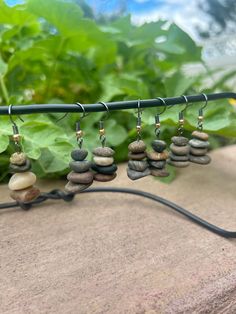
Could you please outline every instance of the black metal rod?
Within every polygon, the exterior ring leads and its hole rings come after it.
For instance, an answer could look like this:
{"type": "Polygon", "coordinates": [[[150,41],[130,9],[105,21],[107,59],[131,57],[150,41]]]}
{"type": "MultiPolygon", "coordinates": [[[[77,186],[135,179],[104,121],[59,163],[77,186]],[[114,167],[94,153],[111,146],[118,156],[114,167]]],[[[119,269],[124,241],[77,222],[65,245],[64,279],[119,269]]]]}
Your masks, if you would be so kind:
{"type": "MultiPolygon", "coordinates": [[[[37,113],[48,113],[83,112],[82,108],[75,104],[34,104],[32,105],[13,105],[11,109],[11,114],[14,115],[30,114],[37,113]]],[[[123,101],[111,102],[105,103],[109,109],[109,111],[127,109],[133,109],[137,108],[138,104],[138,100],[134,100],[130,101],[123,101]]],[[[206,95],[209,101],[224,99],[232,98],[236,99],[236,93],[232,92],[225,92],[221,93],[217,93],[211,94],[206,95]]],[[[140,108],[156,107],[163,106],[163,102],[159,99],[150,99],[148,100],[140,100],[140,108]]],[[[95,104],[84,104],[83,106],[86,112],[101,112],[106,111],[106,107],[100,103],[95,104]]],[[[183,96],[178,96],[180,97],[163,98],[167,106],[170,106],[182,104],[187,104],[183,96]]],[[[199,94],[197,95],[192,95],[186,96],[189,104],[194,103],[200,102],[204,102],[205,98],[203,94],[199,94]]],[[[8,115],[8,106],[0,106],[0,115],[8,115]]]]}

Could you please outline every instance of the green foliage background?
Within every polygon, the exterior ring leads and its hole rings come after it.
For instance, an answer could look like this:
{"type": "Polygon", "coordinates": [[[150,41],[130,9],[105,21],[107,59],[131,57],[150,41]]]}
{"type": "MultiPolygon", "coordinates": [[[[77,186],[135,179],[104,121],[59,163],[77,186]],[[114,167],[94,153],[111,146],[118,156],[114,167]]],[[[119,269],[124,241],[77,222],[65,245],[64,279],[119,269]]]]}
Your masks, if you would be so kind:
{"type": "MultiPolygon", "coordinates": [[[[104,20],[100,23],[91,18],[85,18],[82,10],[76,3],[59,0],[28,0],[25,4],[9,7],[0,0],[0,105],[40,103],[90,103],[128,99],[144,99],[194,93],[204,92],[204,75],[186,76],[183,71],[183,65],[201,62],[201,50],[187,34],[176,25],[162,20],[138,26],[132,25],[129,16],[120,17],[112,21],[104,20]]],[[[18,122],[23,139],[22,144],[25,151],[33,161],[34,170],[41,178],[66,174],[71,150],[76,146],[75,133],[75,122],[79,118],[79,114],[70,114],[59,123],[55,123],[59,116],[55,114],[24,115],[24,123],[18,122]]],[[[128,143],[135,137],[135,111],[125,110],[121,112],[112,112],[105,124],[108,142],[116,151],[116,161],[126,161],[128,143]]],[[[205,130],[210,133],[230,137],[236,137],[235,109],[225,101],[210,103],[205,111],[205,130]]],[[[8,117],[0,117],[0,180],[7,176],[9,155],[14,151],[9,141],[12,130],[8,117]]],[[[98,122],[103,113],[93,113],[83,120],[83,126],[85,133],[85,146],[90,150],[99,143],[98,130],[98,122]]],[[[161,116],[162,126],[162,137],[168,141],[176,131],[176,124],[180,107],[176,106],[168,110],[161,116]]],[[[155,109],[148,109],[143,112],[143,137],[149,143],[154,136],[154,121],[155,109]]],[[[198,105],[188,107],[186,118],[186,131],[189,132],[196,127],[198,105]]],[[[220,79],[211,83],[211,90],[223,89],[226,79],[220,79]]],[[[236,73],[230,72],[226,78],[228,79],[236,73]]]]}

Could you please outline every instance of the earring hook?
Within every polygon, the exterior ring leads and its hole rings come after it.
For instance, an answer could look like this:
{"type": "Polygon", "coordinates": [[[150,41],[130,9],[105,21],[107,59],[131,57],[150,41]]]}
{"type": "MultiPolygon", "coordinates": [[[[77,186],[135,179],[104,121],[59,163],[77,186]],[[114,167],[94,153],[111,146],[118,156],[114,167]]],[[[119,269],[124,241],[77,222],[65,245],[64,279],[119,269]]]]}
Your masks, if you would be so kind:
{"type": "MultiPolygon", "coordinates": [[[[16,124],[12,117],[12,110],[13,106],[11,103],[8,107],[8,113],[11,123],[16,126],[16,124]]],[[[23,122],[25,121],[19,116],[18,115],[18,119],[19,119],[23,122]]]]}
{"type": "Polygon", "coordinates": [[[166,110],[167,109],[167,105],[164,99],[160,97],[155,98],[162,101],[161,102],[164,104],[164,108],[163,111],[162,111],[159,113],[157,114],[159,115],[163,114],[166,110]]]}
{"type": "Polygon", "coordinates": [[[189,104],[189,102],[186,96],[184,95],[180,96],[183,98],[184,98],[186,104],[184,109],[181,110],[182,114],[185,110],[186,111],[187,108],[189,104]]]}
{"type": "Polygon", "coordinates": [[[200,109],[201,110],[205,109],[208,104],[208,98],[206,94],[202,93],[203,97],[204,95],[205,103],[200,109]]]}
{"type": "Polygon", "coordinates": [[[98,102],[98,103],[104,106],[106,110],[106,115],[104,120],[103,118],[103,121],[107,120],[110,113],[109,109],[106,103],[102,101],[98,102]]]}

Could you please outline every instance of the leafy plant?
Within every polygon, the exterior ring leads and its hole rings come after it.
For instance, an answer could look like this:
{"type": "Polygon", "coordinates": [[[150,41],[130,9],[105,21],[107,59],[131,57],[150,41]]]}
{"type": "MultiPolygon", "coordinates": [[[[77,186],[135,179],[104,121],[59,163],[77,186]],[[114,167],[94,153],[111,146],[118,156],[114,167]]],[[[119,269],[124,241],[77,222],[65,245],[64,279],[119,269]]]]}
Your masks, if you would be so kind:
{"type": "MultiPolygon", "coordinates": [[[[201,50],[187,34],[176,25],[163,20],[138,26],[132,24],[129,16],[122,16],[112,21],[97,22],[91,17],[85,17],[81,7],[74,2],[59,0],[28,0],[25,4],[9,7],[0,0],[0,105],[40,103],[94,103],[100,101],[110,101],[126,99],[140,99],[170,96],[200,92],[204,75],[186,75],[183,71],[183,66],[189,63],[201,63],[201,50]]],[[[70,158],[69,151],[77,145],[74,134],[75,124],[80,115],[75,113],[56,123],[59,114],[41,114],[24,116],[24,123],[19,121],[20,132],[23,136],[22,144],[25,151],[33,161],[34,170],[40,177],[64,175],[70,158]]],[[[117,161],[126,160],[128,143],[135,135],[135,112],[131,110],[112,112],[105,124],[108,143],[115,148],[117,161]]],[[[209,133],[232,137],[236,136],[235,111],[226,101],[210,103],[205,111],[205,128],[209,133]]],[[[0,121],[0,162],[1,180],[7,175],[8,158],[12,151],[12,147],[9,138],[12,132],[9,118],[1,116],[0,121]]],[[[85,146],[90,150],[98,144],[98,122],[103,113],[93,113],[83,120],[83,126],[85,133],[85,146]]],[[[165,112],[161,117],[162,125],[162,137],[168,139],[175,133],[179,108],[175,106],[165,112]]],[[[143,136],[149,143],[154,136],[153,126],[156,109],[148,109],[143,112],[144,131],[143,136]]],[[[192,106],[187,110],[186,121],[186,130],[190,131],[195,128],[197,115],[197,106],[192,106]]]]}

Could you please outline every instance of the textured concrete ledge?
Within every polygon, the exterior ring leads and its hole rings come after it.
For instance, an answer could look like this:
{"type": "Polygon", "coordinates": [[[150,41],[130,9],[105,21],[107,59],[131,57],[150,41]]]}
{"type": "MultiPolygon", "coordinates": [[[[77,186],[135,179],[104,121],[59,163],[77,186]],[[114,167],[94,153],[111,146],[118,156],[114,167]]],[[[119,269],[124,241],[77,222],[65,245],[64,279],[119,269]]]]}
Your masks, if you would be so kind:
{"type": "MultiPolygon", "coordinates": [[[[51,201],[28,212],[17,210],[0,212],[0,314],[53,313],[177,313],[236,313],[236,240],[227,240],[205,230],[164,206],[136,196],[103,193],[79,195],[72,204],[51,201]]],[[[163,196],[187,208],[204,218],[229,230],[236,230],[236,145],[213,152],[212,156],[213,162],[208,166],[193,165],[180,171],[176,180],[170,185],[165,185],[149,177],[133,183],[126,178],[125,165],[120,166],[117,179],[111,185],[137,188],[163,196]]],[[[40,182],[44,190],[63,186],[64,182],[40,182]]],[[[0,201],[9,200],[6,186],[0,186],[0,201]]]]}

